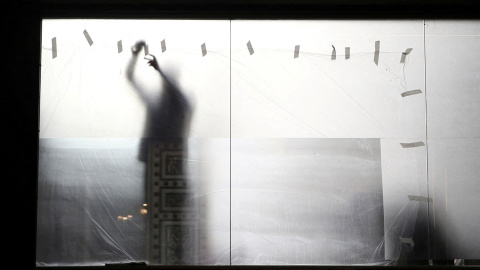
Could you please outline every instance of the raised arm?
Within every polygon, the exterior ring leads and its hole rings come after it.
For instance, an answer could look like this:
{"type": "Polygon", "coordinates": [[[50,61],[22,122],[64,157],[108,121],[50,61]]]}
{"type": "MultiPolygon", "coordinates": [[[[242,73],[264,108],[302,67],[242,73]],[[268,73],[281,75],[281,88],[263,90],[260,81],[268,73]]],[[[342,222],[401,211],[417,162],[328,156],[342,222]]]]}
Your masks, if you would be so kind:
{"type": "Polygon", "coordinates": [[[132,57],[129,62],[127,68],[127,78],[131,81],[133,82],[134,78],[133,79],[134,73],[134,72],[139,53],[146,44],[144,41],[139,41],[135,43],[135,44],[131,49],[132,53],[132,57]]]}
{"type": "MultiPolygon", "coordinates": [[[[135,82],[134,74],[136,65],[138,60],[138,56],[140,52],[146,46],[145,42],[141,40],[135,43],[135,45],[131,47],[132,53],[132,57],[129,62],[127,68],[127,77],[135,87],[139,90],[139,86],[137,82],[135,82]]],[[[152,67],[159,72],[162,78],[168,87],[167,91],[171,89],[174,85],[166,75],[160,67],[158,62],[155,56],[151,54],[149,54],[144,57],[144,59],[148,60],[148,64],[152,67]]]]}

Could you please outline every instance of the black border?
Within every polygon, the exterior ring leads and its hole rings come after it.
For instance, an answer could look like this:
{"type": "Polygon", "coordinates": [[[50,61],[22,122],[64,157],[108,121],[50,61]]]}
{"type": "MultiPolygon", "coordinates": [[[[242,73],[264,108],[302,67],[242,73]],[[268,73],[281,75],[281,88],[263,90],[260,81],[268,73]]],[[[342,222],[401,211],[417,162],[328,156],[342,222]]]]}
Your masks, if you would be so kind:
{"type": "Polygon", "coordinates": [[[42,15],[48,17],[68,17],[91,18],[103,17],[116,18],[187,18],[228,19],[365,19],[438,19],[477,18],[480,5],[476,0],[339,0],[193,0],[71,0],[43,0],[41,5],[42,15]]]}
{"type": "MultiPolygon", "coordinates": [[[[5,82],[2,87],[1,107],[3,112],[2,123],[2,162],[4,190],[8,210],[4,217],[5,246],[14,257],[5,257],[3,264],[13,269],[256,269],[260,270],[267,269],[379,269],[385,267],[341,266],[202,266],[160,267],[146,266],[67,267],[35,267],[36,231],[38,136],[40,73],[41,18],[131,18],[146,19],[150,18],[191,19],[455,19],[480,19],[480,1],[474,0],[308,0],[7,0],[1,3],[2,21],[2,74],[5,82]]],[[[393,266],[388,269],[452,269],[457,267],[449,266],[393,266]]]]}

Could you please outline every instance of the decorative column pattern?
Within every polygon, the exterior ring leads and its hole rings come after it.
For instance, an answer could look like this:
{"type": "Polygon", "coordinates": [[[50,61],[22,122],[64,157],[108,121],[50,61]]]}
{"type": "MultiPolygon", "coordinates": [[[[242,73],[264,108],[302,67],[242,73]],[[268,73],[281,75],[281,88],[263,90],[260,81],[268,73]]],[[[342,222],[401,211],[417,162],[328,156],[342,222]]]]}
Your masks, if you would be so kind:
{"type": "Polygon", "coordinates": [[[183,140],[158,140],[148,143],[147,190],[147,197],[149,204],[149,258],[150,264],[171,265],[197,264],[199,256],[199,213],[197,204],[192,191],[192,186],[187,176],[186,159],[187,154],[183,140]]]}

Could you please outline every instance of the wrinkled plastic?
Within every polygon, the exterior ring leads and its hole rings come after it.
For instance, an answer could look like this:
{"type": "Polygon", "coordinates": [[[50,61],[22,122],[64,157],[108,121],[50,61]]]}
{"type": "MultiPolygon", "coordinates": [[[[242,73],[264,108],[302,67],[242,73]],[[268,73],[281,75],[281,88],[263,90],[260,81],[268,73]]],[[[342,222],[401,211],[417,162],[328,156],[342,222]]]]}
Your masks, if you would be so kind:
{"type": "Polygon", "coordinates": [[[479,92],[475,90],[479,76],[479,56],[474,49],[480,34],[478,21],[327,21],[57,20],[44,20],[42,28],[42,65],[40,111],[37,233],[36,261],[38,266],[103,265],[113,263],[145,262],[150,265],[404,265],[444,262],[461,265],[479,257],[479,218],[474,214],[479,203],[478,162],[480,157],[479,92]]]}

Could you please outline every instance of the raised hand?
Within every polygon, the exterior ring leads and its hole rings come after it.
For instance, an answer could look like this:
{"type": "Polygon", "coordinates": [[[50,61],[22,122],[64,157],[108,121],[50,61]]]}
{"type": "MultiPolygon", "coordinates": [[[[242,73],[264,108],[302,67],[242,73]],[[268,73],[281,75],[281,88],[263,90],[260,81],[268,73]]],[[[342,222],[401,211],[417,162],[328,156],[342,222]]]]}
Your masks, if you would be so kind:
{"type": "Polygon", "coordinates": [[[146,44],[143,40],[142,40],[135,42],[135,46],[134,44],[131,49],[133,54],[135,55],[139,55],[138,54],[141,50],[146,44]]]}
{"type": "Polygon", "coordinates": [[[144,58],[148,60],[148,64],[158,71],[160,71],[160,68],[157,60],[155,56],[151,54],[148,54],[148,55],[144,57],[144,58]]]}

